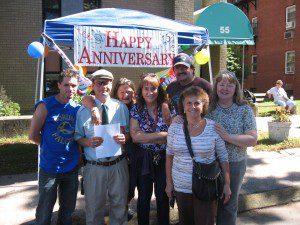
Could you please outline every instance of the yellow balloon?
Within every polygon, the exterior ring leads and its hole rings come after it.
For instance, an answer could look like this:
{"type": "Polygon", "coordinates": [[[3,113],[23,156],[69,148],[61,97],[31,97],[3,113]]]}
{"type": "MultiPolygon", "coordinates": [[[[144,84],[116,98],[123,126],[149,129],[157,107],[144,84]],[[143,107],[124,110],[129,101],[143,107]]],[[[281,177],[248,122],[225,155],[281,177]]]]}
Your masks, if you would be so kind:
{"type": "Polygon", "coordinates": [[[207,49],[202,49],[201,51],[196,54],[194,58],[195,58],[195,60],[198,64],[202,65],[206,64],[209,60],[209,53],[207,49]]]}
{"type": "Polygon", "coordinates": [[[90,85],[88,88],[87,95],[89,95],[92,91],[92,87],[90,85]]]}

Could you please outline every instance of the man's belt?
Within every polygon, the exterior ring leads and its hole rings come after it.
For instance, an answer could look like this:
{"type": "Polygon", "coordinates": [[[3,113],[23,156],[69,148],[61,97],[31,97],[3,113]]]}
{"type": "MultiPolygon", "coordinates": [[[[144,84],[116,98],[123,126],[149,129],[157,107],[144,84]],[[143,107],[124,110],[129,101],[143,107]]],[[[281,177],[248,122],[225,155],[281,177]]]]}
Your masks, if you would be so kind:
{"type": "Polygon", "coordinates": [[[114,160],[105,162],[100,162],[87,160],[87,163],[90,164],[100,166],[110,166],[115,164],[121,161],[125,156],[124,154],[120,156],[114,160]]]}

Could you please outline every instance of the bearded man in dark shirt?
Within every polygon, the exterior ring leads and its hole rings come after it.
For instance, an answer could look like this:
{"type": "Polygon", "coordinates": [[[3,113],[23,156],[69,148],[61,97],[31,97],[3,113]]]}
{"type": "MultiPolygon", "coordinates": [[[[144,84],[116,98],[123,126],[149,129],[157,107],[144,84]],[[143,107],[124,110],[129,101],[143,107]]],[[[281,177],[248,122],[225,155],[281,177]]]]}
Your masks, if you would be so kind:
{"type": "Polygon", "coordinates": [[[191,86],[198,86],[206,91],[209,96],[212,90],[212,87],[210,83],[204,79],[199,77],[195,77],[194,73],[194,69],[195,69],[192,63],[192,60],[190,56],[184,53],[179,53],[178,55],[174,57],[173,63],[175,76],[176,76],[177,80],[169,84],[166,90],[168,94],[172,101],[172,102],[177,112],[177,107],[180,94],[187,88],[191,86]]]}

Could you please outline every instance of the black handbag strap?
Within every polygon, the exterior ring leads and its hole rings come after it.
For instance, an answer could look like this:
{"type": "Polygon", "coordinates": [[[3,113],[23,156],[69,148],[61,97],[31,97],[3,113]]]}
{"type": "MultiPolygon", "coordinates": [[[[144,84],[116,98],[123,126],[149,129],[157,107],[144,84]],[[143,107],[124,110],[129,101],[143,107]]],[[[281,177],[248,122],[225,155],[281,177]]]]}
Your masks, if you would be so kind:
{"type": "Polygon", "coordinates": [[[185,138],[188,149],[191,157],[194,162],[194,154],[192,150],[191,141],[191,140],[188,129],[188,123],[186,118],[184,115],[184,124],[183,122],[184,130],[185,138]]]}

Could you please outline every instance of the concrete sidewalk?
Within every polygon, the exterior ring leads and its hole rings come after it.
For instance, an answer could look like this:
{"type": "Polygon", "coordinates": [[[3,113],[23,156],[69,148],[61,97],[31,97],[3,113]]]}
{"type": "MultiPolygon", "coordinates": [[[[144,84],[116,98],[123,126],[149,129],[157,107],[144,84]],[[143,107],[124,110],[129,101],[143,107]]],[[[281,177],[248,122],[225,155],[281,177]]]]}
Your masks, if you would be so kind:
{"type": "MultiPolygon", "coordinates": [[[[300,200],[300,149],[289,149],[278,152],[255,152],[249,149],[248,154],[248,168],[245,177],[240,198],[240,211],[242,211],[281,204],[288,202],[292,200],[296,201],[300,200]]],[[[5,176],[0,176],[0,217],[1,225],[33,224],[34,220],[35,209],[37,204],[37,179],[36,174],[23,174],[25,175],[5,176]]],[[[74,224],[84,224],[84,203],[83,196],[78,193],[78,199],[75,217],[74,224]]],[[[172,222],[175,223],[177,219],[176,209],[171,211],[172,222]]],[[[151,215],[155,214],[155,200],[153,197],[151,207],[152,210],[151,215]]],[[[58,205],[56,204],[54,211],[54,220],[56,220],[58,205]]],[[[136,217],[128,224],[136,224],[136,217]]],[[[132,206],[135,210],[136,199],[132,202],[132,206]]],[[[150,224],[155,224],[154,219],[150,224]]]]}

